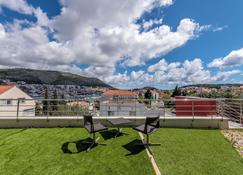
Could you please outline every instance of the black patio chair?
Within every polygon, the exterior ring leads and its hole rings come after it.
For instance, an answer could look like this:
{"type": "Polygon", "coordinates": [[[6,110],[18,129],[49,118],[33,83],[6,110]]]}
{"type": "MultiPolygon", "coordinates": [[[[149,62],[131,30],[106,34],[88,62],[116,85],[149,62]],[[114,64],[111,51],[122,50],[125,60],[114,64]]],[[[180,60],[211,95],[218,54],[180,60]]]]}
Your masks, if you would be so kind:
{"type": "Polygon", "coordinates": [[[149,147],[150,146],[159,146],[162,144],[158,143],[150,143],[149,140],[149,135],[160,128],[160,115],[156,116],[158,117],[146,117],[145,124],[135,127],[133,129],[146,135],[146,139],[143,140],[143,143],[140,143],[134,144],[138,146],[141,145],[149,149],[149,150],[152,155],[152,152],[149,147]]]}
{"type": "Polygon", "coordinates": [[[95,144],[100,145],[107,145],[103,143],[100,143],[98,142],[99,138],[100,137],[96,138],[95,139],[95,134],[96,132],[100,132],[108,130],[108,128],[104,126],[100,123],[95,123],[94,124],[93,119],[92,115],[85,115],[83,116],[84,122],[84,127],[91,135],[92,133],[92,141],[84,142],[91,145],[87,148],[87,151],[89,151],[95,144]]]}

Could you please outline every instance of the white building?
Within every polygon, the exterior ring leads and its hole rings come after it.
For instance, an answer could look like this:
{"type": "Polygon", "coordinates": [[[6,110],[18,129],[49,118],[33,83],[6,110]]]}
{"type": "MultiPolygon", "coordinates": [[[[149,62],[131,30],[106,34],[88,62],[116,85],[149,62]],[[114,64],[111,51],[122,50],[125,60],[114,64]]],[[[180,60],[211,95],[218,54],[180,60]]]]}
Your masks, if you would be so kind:
{"type": "Polygon", "coordinates": [[[143,116],[145,111],[145,107],[144,104],[140,103],[137,102],[136,97],[137,99],[137,95],[135,92],[124,90],[108,90],[102,94],[102,100],[103,100],[100,104],[100,116],[143,116]]]}
{"type": "Polygon", "coordinates": [[[20,116],[35,116],[35,101],[31,97],[14,85],[0,85],[0,117],[16,117],[17,115],[20,116]]]}
{"type": "Polygon", "coordinates": [[[143,103],[133,102],[121,102],[109,101],[105,101],[100,104],[100,116],[144,116],[145,114],[145,106],[143,103]]]}
{"type": "Polygon", "coordinates": [[[109,100],[124,100],[137,99],[137,93],[131,91],[125,90],[109,90],[105,92],[102,95],[102,99],[109,100]]]}

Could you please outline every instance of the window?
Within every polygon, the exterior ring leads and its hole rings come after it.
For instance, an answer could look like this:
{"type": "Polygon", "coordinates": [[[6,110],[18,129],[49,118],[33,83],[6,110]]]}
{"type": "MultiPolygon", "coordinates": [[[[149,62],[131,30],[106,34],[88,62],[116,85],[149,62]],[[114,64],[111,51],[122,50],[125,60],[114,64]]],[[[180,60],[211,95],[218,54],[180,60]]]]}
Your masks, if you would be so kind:
{"type": "Polygon", "coordinates": [[[25,98],[19,98],[19,102],[21,103],[25,103],[25,98]]]}
{"type": "Polygon", "coordinates": [[[7,101],[7,105],[11,105],[12,104],[12,100],[8,99],[7,101]]]}

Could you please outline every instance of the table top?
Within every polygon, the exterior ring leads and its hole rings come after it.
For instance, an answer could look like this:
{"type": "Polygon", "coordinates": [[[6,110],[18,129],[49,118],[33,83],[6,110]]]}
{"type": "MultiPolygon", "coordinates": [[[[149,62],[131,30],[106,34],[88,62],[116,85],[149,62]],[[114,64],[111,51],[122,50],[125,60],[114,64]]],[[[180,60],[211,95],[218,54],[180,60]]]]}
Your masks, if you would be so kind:
{"type": "Polygon", "coordinates": [[[118,125],[130,123],[131,121],[127,119],[123,118],[113,118],[109,119],[106,119],[113,125],[118,125]]]}

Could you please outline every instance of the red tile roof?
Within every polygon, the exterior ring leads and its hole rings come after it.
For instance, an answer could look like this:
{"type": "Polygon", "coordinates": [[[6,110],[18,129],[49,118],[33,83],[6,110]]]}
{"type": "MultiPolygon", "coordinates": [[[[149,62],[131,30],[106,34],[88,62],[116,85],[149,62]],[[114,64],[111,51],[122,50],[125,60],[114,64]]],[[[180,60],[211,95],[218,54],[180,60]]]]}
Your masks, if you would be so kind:
{"type": "Polygon", "coordinates": [[[0,85],[0,94],[1,94],[7,91],[16,85],[0,85]]]}
{"type": "Polygon", "coordinates": [[[136,93],[131,91],[125,90],[109,90],[105,92],[101,95],[132,95],[130,96],[138,95],[136,93]]]}

